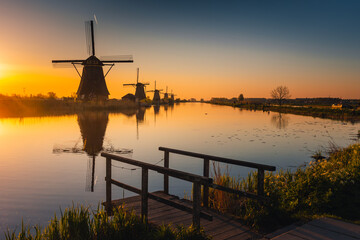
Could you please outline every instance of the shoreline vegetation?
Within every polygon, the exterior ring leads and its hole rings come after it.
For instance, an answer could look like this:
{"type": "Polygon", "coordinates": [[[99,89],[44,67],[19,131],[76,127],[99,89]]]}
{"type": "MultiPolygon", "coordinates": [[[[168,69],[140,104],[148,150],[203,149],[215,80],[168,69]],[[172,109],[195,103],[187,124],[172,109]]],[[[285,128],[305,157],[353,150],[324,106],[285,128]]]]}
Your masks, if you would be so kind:
{"type": "Polygon", "coordinates": [[[66,208],[58,219],[56,215],[50,220],[48,225],[43,228],[39,226],[30,227],[23,224],[18,234],[14,231],[8,230],[5,234],[5,240],[71,240],[75,239],[92,240],[122,240],[120,239],[129,240],[211,240],[205,234],[202,229],[198,229],[192,226],[188,227],[180,226],[173,227],[171,224],[158,226],[151,224],[147,224],[140,219],[133,211],[129,212],[123,205],[112,210],[113,215],[110,217],[103,208],[99,208],[93,212],[90,208],[79,205],[66,208]]]}
{"type": "Polygon", "coordinates": [[[242,109],[258,111],[273,112],[277,112],[282,113],[299,115],[306,116],[311,116],[316,118],[320,118],[336,120],[345,121],[353,123],[360,122],[360,107],[348,108],[341,108],[343,109],[335,108],[331,108],[331,106],[313,105],[298,105],[288,104],[280,106],[281,105],[275,105],[270,103],[244,102],[224,100],[212,100],[207,102],[208,103],[216,105],[229,106],[242,109]]]}
{"type": "Polygon", "coordinates": [[[1,99],[0,97],[0,118],[23,117],[30,117],[53,116],[69,115],[74,114],[85,111],[101,111],[118,112],[122,112],[126,113],[127,111],[132,112],[138,108],[138,106],[135,102],[120,100],[109,100],[105,102],[76,102],[72,100],[61,100],[49,98],[17,98],[1,99]]]}
{"type": "MultiPolygon", "coordinates": [[[[269,233],[292,223],[299,222],[305,222],[323,216],[327,216],[353,222],[360,224],[360,144],[356,143],[345,148],[340,148],[331,143],[328,150],[328,157],[322,158],[323,153],[319,152],[313,156],[314,160],[310,162],[307,166],[297,168],[296,171],[284,170],[277,171],[276,173],[266,172],[264,184],[264,194],[269,197],[269,201],[263,202],[251,199],[239,198],[231,194],[212,189],[209,194],[210,198],[210,206],[214,209],[220,212],[232,215],[250,227],[262,233],[269,233]]],[[[222,174],[219,167],[214,166],[214,183],[239,190],[256,193],[257,185],[257,172],[250,173],[247,178],[239,178],[231,177],[225,170],[222,174]]]]}

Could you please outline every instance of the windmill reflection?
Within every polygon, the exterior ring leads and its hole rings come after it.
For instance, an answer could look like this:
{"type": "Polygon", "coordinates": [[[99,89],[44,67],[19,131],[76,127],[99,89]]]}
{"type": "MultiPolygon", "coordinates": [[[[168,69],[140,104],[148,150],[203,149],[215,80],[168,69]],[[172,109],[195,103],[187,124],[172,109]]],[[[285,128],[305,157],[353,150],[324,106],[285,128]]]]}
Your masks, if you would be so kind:
{"type": "Polygon", "coordinates": [[[95,174],[95,159],[103,149],[103,143],[106,130],[108,122],[108,112],[84,112],[78,114],[77,120],[79,125],[82,138],[83,142],[83,149],[90,158],[88,164],[86,179],[86,187],[85,191],[89,191],[94,192],[95,174]]]}
{"type": "Polygon", "coordinates": [[[289,123],[289,118],[285,115],[281,113],[277,113],[272,116],[271,121],[274,126],[279,129],[283,129],[287,128],[287,127],[289,123]]]}
{"type": "MultiPolygon", "coordinates": [[[[77,114],[77,120],[80,130],[80,131],[83,144],[82,148],[77,142],[74,147],[54,147],[53,153],[57,154],[64,153],[75,153],[77,154],[86,153],[89,157],[86,178],[86,184],[85,191],[92,192],[94,191],[95,179],[95,161],[100,152],[104,150],[108,152],[113,152],[119,154],[127,154],[132,153],[132,150],[124,149],[117,149],[112,146],[104,147],[104,139],[106,130],[109,120],[109,112],[99,111],[86,111],[77,114]]],[[[127,115],[129,113],[123,113],[127,115]]]]}

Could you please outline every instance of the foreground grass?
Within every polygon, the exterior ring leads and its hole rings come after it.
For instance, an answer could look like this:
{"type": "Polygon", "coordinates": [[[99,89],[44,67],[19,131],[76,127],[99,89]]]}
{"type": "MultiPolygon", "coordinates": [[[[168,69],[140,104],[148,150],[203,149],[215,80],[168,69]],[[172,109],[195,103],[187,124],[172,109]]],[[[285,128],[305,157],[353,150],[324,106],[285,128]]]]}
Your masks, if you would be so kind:
{"type": "MultiPolygon", "coordinates": [[[[307,166],[303,168],[298,168],[295,172],[287,171],[280,171],[276,173],[266,173],[265,178],[265,193],[269,198],[269,202],[260,202],[255,200],[238,198],[236,196],[215,190],[210,192],[211,206],[219,211],[233,214],[250,226],[262,232],[270,232],[283,226],[299,220],[307,220],[318,216],[329,215],[356,222],[360,220],[360,144],[355,144],[343,149],[338,149],[332,152],[327,159],[313,161],[307,166]]],[[[245,179],[239,179],[231,177],[226,173],[222,173],[215,171],[214,181],[218,184],[245,191],[256,193],[257,179],[257,173],[252,173],[245,179]]]]}
{"type": "Polygon", "coordinates": [[[124,239],[128,240],[155,239],[163,240],[167,239],[172,240],[205,240],[210,238],[205,236],[203,230],[192,227],[185,227],[181,226],[173,227],[170,225],[154,226],[156,225],[146,224],[133,212],[128,212],[123,207],[113,208],[113,216],[109,217],[104,209],[97,209],[97,211],[91,211],[83,206],[73,207],[65,209],[60,218],[55,215],[50,221],[48,225],[43,229],[39,226],[32,228],[23,225],[19,233],[17,234],[8,230],[5,234],[5,240],[59,240],[82,239],[86,240],[90,239],[99,240],[104,239],[109,240],[114,239],[119,240],[124,239]]]}

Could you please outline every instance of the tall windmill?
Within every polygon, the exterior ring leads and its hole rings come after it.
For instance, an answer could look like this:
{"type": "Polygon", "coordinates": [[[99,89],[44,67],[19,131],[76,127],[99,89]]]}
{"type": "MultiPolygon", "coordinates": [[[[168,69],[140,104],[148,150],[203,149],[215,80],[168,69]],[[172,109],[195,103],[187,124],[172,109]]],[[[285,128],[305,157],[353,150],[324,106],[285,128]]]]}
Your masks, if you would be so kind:
{"type": "Polygon", "coordinates": [[[143,83],[139,82],[139,68],[137,68],[137,80],[136,84],[123,84],[123,86],[131,86],[136,87],[135,95],[135,99],[136,101],[140,101],[147,98],[146,97],[145,91],[146,85],[149,85],[149,83],[143,83]]]}
{"type": "Polygon", "coordinates": [[[115,57],[117,59],[111,59],[114,57],[107,58],[101,60],[95,56],[94,28],[94,24],[92,20],[85,22],[86,38],[88,53],[90,55],[87,59],[83,60],[53,60],[52,63],[55,64],[69,64],[73,65],[81,79],[77,92],[77,100],[87,101],[98,100],[107,100],[109,93],[105,80],[105,78],[109,72],[116,63],[132,63],[133,61],[131,55],[125,56],[119,56],[115,57]],[[76,66],[76,65],[84,65],[81,76],[76,66]],[[103,66],[110,66],[105,75],[104,73],[103,66]]]}
{"type": "Polygon", "coordinates": [[[146,92],[154,92],[153,100],[153,104],[159,104],[160,102],[160,92],[164,90],[160,89],[157,89],[156,86],[156,82],[155,80],[155,85],[154,90],[150,90],[146,92]]]}

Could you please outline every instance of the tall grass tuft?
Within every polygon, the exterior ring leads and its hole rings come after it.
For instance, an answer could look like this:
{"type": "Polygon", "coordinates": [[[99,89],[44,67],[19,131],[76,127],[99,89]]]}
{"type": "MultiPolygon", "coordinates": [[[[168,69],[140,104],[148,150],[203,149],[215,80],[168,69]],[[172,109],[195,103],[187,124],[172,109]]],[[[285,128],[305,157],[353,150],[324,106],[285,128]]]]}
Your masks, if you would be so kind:
{"type": "MultiPolygon", "coordinates": [[[[360,144],[355,144],[343,149],[332,146],[332,151],[327,159],[315,160],[305,167],[300,167],[294,172],[281,170],[276,173],[265,173],[264,190],[265,194],[270,201],[264,202],[260,202],[252,199],[240,198],[232,194],[221,193],[217,190],[211,189],[209,195],[212,208],[235,215],[249,225],[264,232],[268,232],[287,224],[298,220],[311,218],[315,215],[331,215],[336,216],[350,220],[360,220],[360,144]]],[[[227,171],[221,173],[220,168],[215,166],[214,177],[214,183],[240,190],[249,192],[256,193],[257,179],[257,172],[250,173],[246,179],[239,179],[230,177],[227,171]]]]}
{"type": "Polygon", "coordinates": [[[103,208],[98,207],[96,211],[92,211],[87,207],[79,205],[73,206],[64,210],[59,218],[55,215],[50,221],[43,231],[37,226],[33,229],[23,224],[19,233],[17,235],[14,231],[6,230],[5,237],[6,240],[91,240],[126,240],[134,240],[151,239],[149,240],[172,239],[184,239],[205,240],[209,239],[205,234],[203,230],[192,226],[188,227],[181,226],[177,227],[173,227],[169,225],[156,226],[151,224],[145,224],[133,211],[128,211],[122,206],[112,209],[113,216],[109,216],[103,208]]]}

